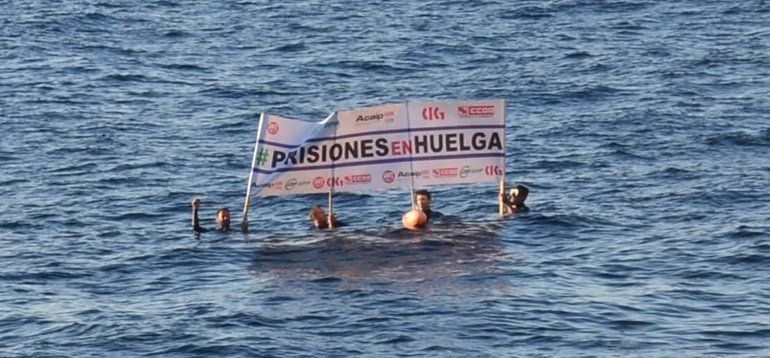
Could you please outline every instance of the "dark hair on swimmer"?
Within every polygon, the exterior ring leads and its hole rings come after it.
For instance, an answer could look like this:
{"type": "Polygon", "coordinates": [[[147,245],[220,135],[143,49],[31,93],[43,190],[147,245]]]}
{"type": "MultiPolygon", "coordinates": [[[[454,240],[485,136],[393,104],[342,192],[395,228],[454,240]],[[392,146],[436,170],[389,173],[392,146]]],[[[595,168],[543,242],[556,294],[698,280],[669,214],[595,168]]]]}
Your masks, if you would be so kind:
{"type": "Polygon", "coordinates": [[[320,220],[324,219],[325,212],[323,210],[320,206],[316,205],[317,206],[312,206],[309,211],[309,216],[311,220],[320,220]]]}
{"type": "Polygon", "coordinates": [[[428,199],[432,199],[431,196],[430,192],[426,189],[419,189],[414,192],[415,196],[419,195],[423,195],[427,196],[428,199]]]}
{"type": "Polygon", "coordinates": [[[217,210],[217,215],[219,215],[219,213],[224,212],[230,213],[229,208],[225,207],[222,207],[217,210]]]}
{"type": "Polygon", "coordinates": [[[517,185],[518,195],[519,196],[524,200],[528,197],[529,190],[526,186],[522,185],[517,185]]]}

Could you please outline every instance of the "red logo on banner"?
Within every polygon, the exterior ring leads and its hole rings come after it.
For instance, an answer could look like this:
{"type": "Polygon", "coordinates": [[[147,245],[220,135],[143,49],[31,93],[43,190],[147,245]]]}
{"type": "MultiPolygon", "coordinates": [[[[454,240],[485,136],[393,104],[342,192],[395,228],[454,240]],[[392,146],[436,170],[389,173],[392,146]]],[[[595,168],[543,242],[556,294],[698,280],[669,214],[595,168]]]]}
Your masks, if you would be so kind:
{"type": "Polygon", "coordinates": [[[485,174],[488,176],[499,176],[503,175],[502,169],[498,166],[486,166],[484,170],[485,174]]]}
{"type": "Polygon", "coordinates": [[[458,107],[458,113],[459,117],[463,118],[476,117],[493,117],[495,114],[495,109],[494,105],[476,105],[474,106],[462,106],[458,107]]]}
{"type": "Polygon", "coordinates": [[[422,112],[422,118],[425,120],[444,120],[445,118],[445,113],[441,111],[439,107],[423,107],[422,112]]]}
{"type": "Polygon", "coordinates": [[[395,180],[396,176],[394,172],[389,170],[386,170],[382,175],[382,180],[386,183],[391,183],[395,180]]]}
{"type": "Polygon", "coordinates": [[[437,178],[456,177],[457,177],[459,172],[458,168],[454,167],[456,168],[441,168],[433,169],[433,177],[437,178]]]}
{"type": "Polygon", "coordinates": [[[278,132],[279,128],[278,124],[274,121],[271,121],[268,126],[267,129],[268,133],[272,135],[274,135],[278,132]]]}
{"type": "Polygon", "coordinates": [[[360,174],[356,175],[351,175],[343,177],[345,185],[346,184],[361,184],[370,183],[372,179],[372,178],[371,174],[360,174]]]}
{"type": "Polygon", "coordinates": [[[326,182],[325,178],[321,177],[316,177],[315,179],[314,177],[313,184],[314,188],[319,189],[323,188],[326,183],[324,182],[326,182]]]}

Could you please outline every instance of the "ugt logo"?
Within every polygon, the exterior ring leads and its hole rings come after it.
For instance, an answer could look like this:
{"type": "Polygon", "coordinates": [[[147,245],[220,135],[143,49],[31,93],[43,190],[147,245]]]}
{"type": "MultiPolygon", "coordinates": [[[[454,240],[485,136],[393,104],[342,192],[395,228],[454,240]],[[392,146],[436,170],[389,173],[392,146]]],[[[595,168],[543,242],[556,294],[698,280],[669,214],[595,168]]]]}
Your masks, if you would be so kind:
{"type": "Polygon", "coordinates": [[[425,120],[444,120],[445,118],[445,113],[441,111],[439,107],[423,107],[422,112],[422,118],[425,120]]]}
{"type": "Polygon", "coordinates": [[[486,166],[484,169],[485,174],[488,176],[501,176],[504,174],[502,168],[498,166],[486,166]]]}

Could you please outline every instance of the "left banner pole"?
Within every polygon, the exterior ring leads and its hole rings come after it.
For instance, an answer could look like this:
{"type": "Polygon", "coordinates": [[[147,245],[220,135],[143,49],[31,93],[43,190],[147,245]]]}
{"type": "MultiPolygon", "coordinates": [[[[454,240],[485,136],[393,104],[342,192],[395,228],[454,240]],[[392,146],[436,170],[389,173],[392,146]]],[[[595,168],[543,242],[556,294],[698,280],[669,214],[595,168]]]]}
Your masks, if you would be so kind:
{"type": "Polygon", "coordinates": [[[246,196],[243,211],[241,227],[241,231],[244,233],[248,232],[249,223],[248,216],[249,209],[251,196],[251,192],[255,167],[259,148],[259,142],[261,137],[261,133],[263,125],[263,122],[265,115],[264,111],[260,115],[254,151],[252,161],[251,168],[249,173],[248,180],[246,196]]]}

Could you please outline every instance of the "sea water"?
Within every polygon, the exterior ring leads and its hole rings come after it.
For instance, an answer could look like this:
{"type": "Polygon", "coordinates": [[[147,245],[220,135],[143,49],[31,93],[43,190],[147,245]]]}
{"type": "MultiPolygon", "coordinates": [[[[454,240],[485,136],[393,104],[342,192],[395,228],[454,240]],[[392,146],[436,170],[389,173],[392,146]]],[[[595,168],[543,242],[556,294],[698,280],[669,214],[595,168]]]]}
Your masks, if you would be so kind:
{"type": "Polygon", "coordinates": [[[770,4],[766,1],[392,1],[376,4],[347,1],[59,1],[0,1],[0,356],[459,356],[770,356],[770,50],[770,4]],[[251,233],[193,233],[190,228],[190,199],[202,198],[202,225],[212,228],[215,209],[227,205],[239,223],[260,111],[317,122],[334,110],[410,100],[505,98],[508,183],[530,186],[530,212],[502,220],[496,216],[497,185],[487,184],[433,187],[433,206],[450,219],[418,233],[400,231],[399,216],[409,208],[408,190],[336,194],[335,213],[348,225],[334,232],[311,230],[307,207],[326,204],[325,195],[255,198],[250,206],[251,233]]]}

